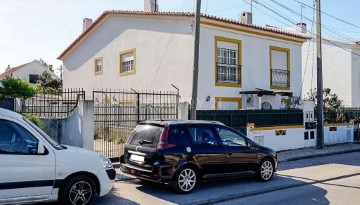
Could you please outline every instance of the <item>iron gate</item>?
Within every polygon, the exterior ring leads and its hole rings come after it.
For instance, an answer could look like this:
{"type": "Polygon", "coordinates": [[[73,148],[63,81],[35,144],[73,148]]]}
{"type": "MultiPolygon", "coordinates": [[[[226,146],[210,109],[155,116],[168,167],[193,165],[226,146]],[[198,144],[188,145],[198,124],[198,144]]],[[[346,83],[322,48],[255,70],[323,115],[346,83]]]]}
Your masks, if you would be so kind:
{"type": "Polygon", "coordinates": [[[123,153],[123,144],[127,141],[128,137],[139,122],[151,119],[178,119],[178,112],[179,96],[178,92],[144,92],[128,91],[98,90],[93,92],[95,124],[94,140],[94,150],[99,153],[101,153],[113,160],[117,160],[119,156],[123,153]]]}

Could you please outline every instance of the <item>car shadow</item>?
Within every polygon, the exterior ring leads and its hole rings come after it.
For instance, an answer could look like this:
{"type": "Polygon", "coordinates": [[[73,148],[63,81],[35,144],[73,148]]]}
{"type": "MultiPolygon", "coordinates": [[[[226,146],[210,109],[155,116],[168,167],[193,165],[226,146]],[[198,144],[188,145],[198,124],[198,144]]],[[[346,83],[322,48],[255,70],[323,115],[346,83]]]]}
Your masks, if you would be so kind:
{"type": "MultiPolygon", "coordinates": [[[[327,191],[311,184],[308,184],[303,181],[297,180],[290,178],[275,175],[270,182],[259,182],[251,178],[242,178],[208,182],[199,183],[195,190],[190,194],[180,194],[173,191],[169,185],[163,185],[155,183],[142,183],[138,180],[133,180],[133,183],[140,184],[137,188],[140,191],[146,194],[151,195],[160,199],[177,204],[210,204],[241,199],[251,196],[269,193],[303,186],[307,186],[306,190],[310,190],[317,195],[304,195],[301,200],[302,204],[312,204],[317,201],[323,204],[330,204],[326,197],[327,191]]],[[[276,199],[273,199],[275,205],[276,199]]],[[[267,200],[266,204],[269,204],[267,200]]],[[[256,204],[255,202],[250,204],[256,204]]]]}
{"type": "Polygon", "coordinates": [[[120,197],[117,195],[116,194],[119,190],[119,188],[114,187],[111,192],[104,196],[100,198],[99,197],[94,200],[92,204],[105,204],[109,205],[113,204],[130,205],[139,205],[139,203],[137,203],[128,199],[127,199],[120,197]]]}

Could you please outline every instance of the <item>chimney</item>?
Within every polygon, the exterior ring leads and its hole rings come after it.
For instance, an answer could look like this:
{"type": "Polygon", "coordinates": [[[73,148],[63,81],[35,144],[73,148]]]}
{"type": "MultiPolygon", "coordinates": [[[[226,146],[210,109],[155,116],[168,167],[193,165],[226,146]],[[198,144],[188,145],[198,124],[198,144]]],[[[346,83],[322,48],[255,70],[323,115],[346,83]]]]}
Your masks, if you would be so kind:
{"type": "Polygon", "coordinates": [[[240,22],[243,23],[248,24],[252,24],[252,13],[250,12],[244,12],[240,14],[240,22]]]}
{"type": "Polygon", "coordinates": [[[9,64],[6,69],[6,71],[10,70],[11,68],[9,64]]]}
{"type": "Polygon", "coordinates": [[[147,12],[157,12],[159,11],[159,7],[157,2],[159,1],[156,0],[144,0],[144,11],[147,12]]]}
{"type": "Polygon", "coordinates": [[[83,21],[83,32],[84,32],[91,26],[93,22],[92,19],[88,18],[84,18],[83,21]]]}
{"type": "Polygon", "coordinates": [[[296,32],[302,33],[306,34],[307,32],[307,24],[305,23],[297,23],[296,26],[296,32]]]}

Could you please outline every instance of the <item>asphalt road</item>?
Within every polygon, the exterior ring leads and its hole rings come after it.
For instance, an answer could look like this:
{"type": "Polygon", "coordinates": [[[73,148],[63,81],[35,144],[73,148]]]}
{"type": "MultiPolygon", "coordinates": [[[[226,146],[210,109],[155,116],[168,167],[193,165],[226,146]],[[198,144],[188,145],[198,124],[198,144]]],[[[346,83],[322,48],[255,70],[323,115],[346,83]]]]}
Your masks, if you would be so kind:
{"type": "Polygon", "coordinates": [[[236,179],[205,183],[200,184],[193,193],[185,195],[175,193],[168,187],[151,183],[147,184],[141,184],[139,180],[116,181],[112,192],[101,198],[96,200],[95,204],[158,204],[156,205],[165,204],[331,204],[360,204],[360,152],[351,153],[289,162],[284,162],[279,164],[279,170],[271,182],[263,183],[250,179],[236,179]]]}

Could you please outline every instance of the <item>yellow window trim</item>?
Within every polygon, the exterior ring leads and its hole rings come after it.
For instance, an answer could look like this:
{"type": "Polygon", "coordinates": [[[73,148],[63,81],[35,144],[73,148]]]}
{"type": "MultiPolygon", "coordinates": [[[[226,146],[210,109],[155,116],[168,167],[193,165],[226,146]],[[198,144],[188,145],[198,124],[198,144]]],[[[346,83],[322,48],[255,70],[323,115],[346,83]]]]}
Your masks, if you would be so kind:
{"type": "Polygon", "coordinates": [[[119,66],[119,70],[120,76],[124,76],[136,74],[136,48],[132,48],[134,49],[125,50],[120,52],[119,55],[119,60],[120,58],[119,63],[120,61],[119,66]],[[133,53],[134,58],[133,67],[134,69],[132,71],[122,72],[122,55],[128,54],[132,53],[133,53]]]}
{"type": "Polygon", "coordinates": [[[269,52],[270,60],[270,89],[283,90],[290,90],[291,82],[291,77],[290,79],[291,74],[289,74],[288,79],[288,86],[286,87],[273,86],[272,83],[272,71],[271,73],[272,67],[272,52],[273,50],[285,52],[287,53],[287,69],[290,73],[290,49],[286,48],[279,47],[275,46],[270,46],[269,52]]]}
{"type": "Polygon", "coordinates": [[[217,23],[202,21],[201,20],[201,24],[219,28],[231,30],[240,32],[252,34],[264,37],[276,39],[282,40],[295,43],[302,44],[307,41],[306,40],[305,38],[302,42],[302,40],[295,40],[295,39],[276,35],[265,33],[260,32],[251,30],[243,29],[232,26],[225,25],[217,23]]]}
{"type": "Polygon", "coordinates": [[[217,81],[218,71],[217,67],[218,53],[218,46],[217,42],[219,41],[226,42],[234,43],[238,45],[238,65],[242,65],[242,41],[240,40],[223,37],[219,36],[215,36],[215,47],[214,45],[215,51],[214,50],[215,55],[215,59],[214,57],[215,63],[215,86],[228,87],[234,87],[241,88],[242,86],[242,77],[241,73],[242,69],[240,69],[239,78],[241,83],[240,84],[224,83],[218,83],[217,81]]]}
{"type": "Polygon", "coordinates": [[[242,98],[238,98],[224,97],[215,97],[215,110],[218,110],[218,103],[221,102],[237,102],[238,104],[238,108],[239,110],[242,109],[242,98]]]}
{"type": "Polygon", "coordinates": [[[103,58],[102,57],[98,57],[94,59],[94,73],[95,75],[99,75],[103,74],[103,58]],[[99,60],[101,61],[101,70],[100,71],[96,71],[96,67],[97,69],[96,65],[96,61],[100,61],[99,60]]]}

